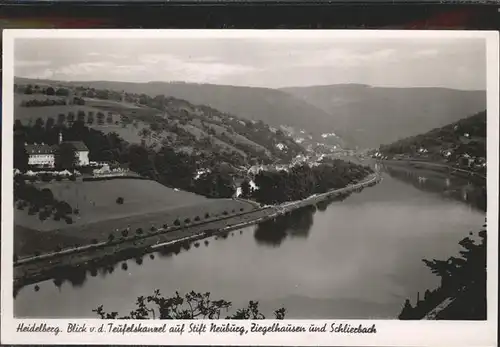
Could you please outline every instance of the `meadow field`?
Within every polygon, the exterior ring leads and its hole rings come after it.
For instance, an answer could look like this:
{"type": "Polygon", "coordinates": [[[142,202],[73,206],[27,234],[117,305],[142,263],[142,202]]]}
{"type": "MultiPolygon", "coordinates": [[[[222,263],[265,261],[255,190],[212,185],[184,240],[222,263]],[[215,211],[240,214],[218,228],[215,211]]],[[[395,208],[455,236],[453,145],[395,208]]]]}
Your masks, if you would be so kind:
{"type": "MultiPolygon", "coordinates": [[[[134,179],[115,179],[102,181],[66,181],[45,183],[41,182],[34,185],[39,189],[48,188],[52,191],[55,199],[67,202],[73,208],[79,209],[79,215],[74,218],[74,225],[81,225],[110,219],[127,217],[132,215],[143,214],[160,211],[174,207],[187,206],[206,201],[206,197],[183,191],[175,191],[154,181],[134,179]],[[118,205],[116,201],[120,197],[124,198],[124,203],[118,205]]],[[[26,227],[41,230],[51,230],[66,226],[65,221],[55,221],[51,219],[41,222],[36,215],[30,217],[25,210],[16,210],[16,223],[26,227]]]]}
{"type": "Polygon", "coordinates": [[[128,228],[134,233],[139,227],[146,231],[152,227],[173,226],[177,219],[182,225],[211,220],[250,211],[258,207],[255,203],[237,199],[209,199],[199,195],[183,191],[176,191],[151,180],[127,179],[117,179],[104,181],[88,181],[40,183],[36,185],[39,189],[50,188],[55,198],[69,203],[71,207],[79,210],[78,215],[73,215],[73,224],[67,224],[64,220],[56,221],[49,219],[41,222],[37,215],[28,215],[28,211],[15,209],[14,213],[15,231],[15,246],[16,254],[30,254],[35,251],[43,252],[52,251],[58,244],[61,248],[86,244],[92,240],[105,241],[113,232],[117,238],[121,230],[128,228]],[[118,197],[123,197],[124,203],[119,205],[116,201],[118,197]]]}

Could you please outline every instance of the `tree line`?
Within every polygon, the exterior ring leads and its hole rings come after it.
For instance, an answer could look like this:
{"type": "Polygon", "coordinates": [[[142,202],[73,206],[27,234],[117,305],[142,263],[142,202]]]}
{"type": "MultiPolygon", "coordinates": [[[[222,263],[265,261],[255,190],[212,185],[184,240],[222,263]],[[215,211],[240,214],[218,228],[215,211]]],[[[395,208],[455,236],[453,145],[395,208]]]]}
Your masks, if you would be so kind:
{"type": "Polygon", "coordinates": [[[29,95],[34,94],[42,94],[50,96],[59,96],[66,97],[70,95],[71,93],[70,89],[62,87],[56,88],[50,86],[46,87],[40,86],[36,84],[34,85],[30,84],[24,85],[20,85],[14,84],[14,92],[21,93],[29,95]]]}
{"type": "Polygon", "coordinates": [[[371,168],[338,159],[330,163],[323,163],[316,166],[310,166],[306,164],[296,165],[287,171],[283,170],[279,171],[261,171],[255,177],[254,181],[258,189],[252,191],[247,180],[242,185],[242,193],[244,197],[250,197],[261,203],[268,204],[273,204],[304,199],[314,194],[321,194],[333,189],[345,188],[348,184],[358,182],[374,171],[371,168]]]}
{"type": "MultiPolygon", "coordinates": [[[[41,100],[37,99],[34,99],[30,100],[22,101],[21,104],[22,107],[33,107],[54,106],[59,106],[66,105],[68,104],[67,100],[63,99],[49,99],[41,100]]],[[[85,105],[85,101],[83,98],[75,97],[74,97],[71,102],[75,105],[85,105]]]]}

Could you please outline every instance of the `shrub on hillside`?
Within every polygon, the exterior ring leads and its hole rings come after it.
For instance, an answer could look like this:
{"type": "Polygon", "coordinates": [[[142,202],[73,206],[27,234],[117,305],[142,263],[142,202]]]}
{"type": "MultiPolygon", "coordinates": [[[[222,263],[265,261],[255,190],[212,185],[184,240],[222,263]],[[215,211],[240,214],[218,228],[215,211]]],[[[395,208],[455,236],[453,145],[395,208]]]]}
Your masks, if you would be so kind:
{"type": "Polygon", "coordinates": [[[67,216],[66,218],[65,216],[65,222],[68,224],[73,224],[73,221],[71,217],[67,216]]]}
{"type": "Polygon", "coordinates": [[[209,219],[210,218],[210,214],[207,212],[205,215],[205,219],[209,219]]]}
{"type": "Polygon", "coordinates": [[[198,216],[197,216],[193,219],[197,222],[201,221],[200,220],[200,217],[198,216]]]}
{"type": "Polygon", "coordinates": [[[119,197],[116,199],[116,203],[121,205],[122,204],[124,203],[124,199],[123,197],[119,197]]]}
{"type": "Polygon", "coordinates": [[[57,212],[58,213],[62,216],[69,214],[71,214],[73,210],[72,209],[70,205],[67,202],[61,201],[57,203],[55,207],[57,212]]]}
{"type": "Polygon", "coordinates": [[[174,221],[174,225],[176,226],[180,226],[181,223],[179,219],[177,219],[174,221]]]}
{"type": "Polygon", "coordinates": [[[127,229],[123,229],[121,233],[123,237],[127,237],[128,235],[128,230],[127,229]]]}
{"type": "Polygon", "coordinates": [[[115,237],[111,232],[108,237],[108,241],[111,242],[113,242],[115,238],[115,237]]]}
{"type": "Polygon", "coordinates": [[[192,221],[188,218],[187,218],[184,220],[185,224],[188,224],[192,221]]]}
{"type": "Polygon", "coordinates": [[[62,96],[68,96],[70,92],[68,89],[64,88],[59,88],[55,91],[55,95],[62,96]]]}
{"type": "Polygon", "coordinates": [[[50,214],[45,210],[41,210],[38,214],[40,221],[44,221],[48,218],[50,214]]]}

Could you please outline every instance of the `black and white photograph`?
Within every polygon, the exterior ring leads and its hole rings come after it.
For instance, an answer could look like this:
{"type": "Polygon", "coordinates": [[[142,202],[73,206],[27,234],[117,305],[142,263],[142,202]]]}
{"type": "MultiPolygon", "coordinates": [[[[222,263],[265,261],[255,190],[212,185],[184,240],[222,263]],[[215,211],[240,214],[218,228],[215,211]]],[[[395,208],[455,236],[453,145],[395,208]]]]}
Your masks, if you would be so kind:
{"type": "MultiPolygon", "coordinates": [[[[408,324],[420,321],[485,323],[483,332],[495,333],[497,315],[498,149],[498,36],[487,33],[400,33],[305,31],[201,31],[28,30],[10,30],[13,52],[4,60],[3,163],[2,210],[2,307],[8,306],[15,322],[34,320],[180,320],[199,320],[207,323],[184,328],[203,337],[213,320],[232,320],[225,328],[236,336],[248,333],[234,320],[273,321],[263,339],[292,323],[319,321],[308,333],[348,332],[362,334],[366,340],[382,324],[408,324]]],[[[13,334],[29,327],[12,323],[13,334]]],[[[447,341],[434,332],[435,343],[447,341]]]]}

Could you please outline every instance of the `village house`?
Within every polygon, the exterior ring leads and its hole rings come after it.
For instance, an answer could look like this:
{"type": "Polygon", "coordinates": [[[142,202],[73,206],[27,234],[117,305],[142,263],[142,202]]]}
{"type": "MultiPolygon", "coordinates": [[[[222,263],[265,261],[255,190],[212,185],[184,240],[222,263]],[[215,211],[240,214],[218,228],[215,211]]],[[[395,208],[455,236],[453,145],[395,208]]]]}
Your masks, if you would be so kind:
{"type": "Polygon", "coordinates": [[[75,155],[77,158],[76,166],[89,166],[89,150],[82,141],[63,141],[62,132],[59,135],[59,145],[50,146],[46,144],[32,144],[34,145],[24,144],[28,155],[28,165],[33,166],[40,167],[53,168],[55,165],[55,154],[57,151],[60,144],[71,144],[75,149],[75,155]]]}

